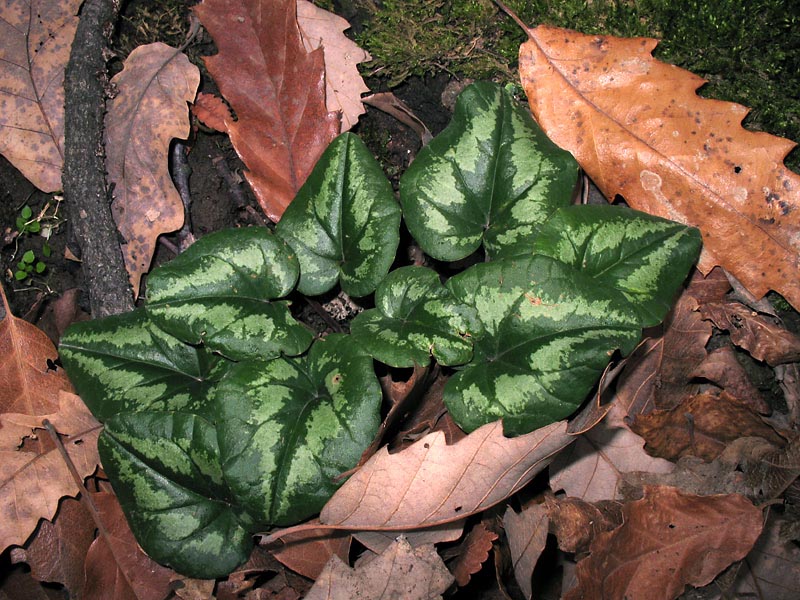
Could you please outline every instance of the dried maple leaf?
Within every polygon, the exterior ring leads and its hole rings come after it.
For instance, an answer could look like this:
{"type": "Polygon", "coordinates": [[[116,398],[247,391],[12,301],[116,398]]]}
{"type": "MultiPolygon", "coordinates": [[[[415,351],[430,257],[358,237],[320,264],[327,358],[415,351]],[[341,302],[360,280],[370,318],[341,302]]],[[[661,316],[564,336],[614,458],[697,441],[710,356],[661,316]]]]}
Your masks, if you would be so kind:
{"type": "Polygon", "coordinates": [[[526,599],[530,600],[533,593],[531,578],[536,564],[546,544],[549,522],[547,508],[541,504],[533,504],[518,514],[510,507],[506,511],[503,518],[503,523],[509,546],[515,578],[526,599]]]}
{"type": "Polygon", "coordinates": [[[759,298],[773,288],[797,308],[800,302],[800,177],[787,169],[782,162],[795,143],[767,134],[743,130],[741,122],[748,110],[741,105],[698,97],[695,92],[705,81],[694,74],[655,60],[651,54],[658,41],[644,38],[627,39],[584,34],[547,26],[527,30],[530,39],[520,47],[520,74],[534,116],[553,141],[574,154],[579,163],[610,200],[621,194],[632,207],[701,228],[704,246],[699,266],[706,273],[715,265],[722,265],[759,298]]]}
{"type": "Polygon", "coordinates": [[[333,557],[305,598],[309,600],[326,600],[334,598],[402,598],[406,600],[427,600],[438,597],[451,585],[453,578],[432,545],[412,548],[401,535],[387,550],[366,563],[351,569],[337,557],[333,557]]]}
{"type": "Polygon", "coordinates": [[[0,152],[38,188],[47,193],[61,190],[61,173],[63,165],[64,129],[64,73],[78,21],[77,14],[83,0],[7,0],[0,4],[0,68],[0,152]]]}
{"type": "Polygon", "coordinates": [[[713,496],[694,496],[684,494],[674,488],[648,487],[642,500],[628,503],[623,509],[624,522],[618,529],[597,536],[591,546],[591,555],[577,564],[577,586],[566,593],[565,600],[576,600],[582,598],[677,598],[686,585],[701,586],[710,583],[718,573],[735,561],[744,558],[753,546],[762,530],[762,512],[741,495],[713,496]]]}
{"type": "Polygon", "coordinates": [[[326,87],[326,107],[331,112],[341,112],[341,132],[347,131],[357,123],[359,116],[365,112],[361,98],[361,94],[369,91],[357,68],[359,63],[371,60],[371,56],[351,40],[344,35],[343,31],[350,28],[350,24],[344,19],[305,0],[297,0],[297,20],[306,50],[310,52],[322,46],[324,55],[326,87]]]}
{"type": "Polygon", "coordinates": [[[483,522],[479,522],[470,530],[460,547],[460,552],[450,568],[458,586],[462,587],[468,584],[472,575],[481,570],[483,563],[487,560],[494,541],[498,539],[498,534],[486,528],[483,522]]]}
{"type": "Polygon", "coordinates": [[[453,445],[446,445],[443,432],[431,433],[400,452],[390,454],[385,446],[378,452],[339,489],[323,508],[319,519],[324,523],[355,529],[385,529],[414,528],[445,523],[458,520],[494,505],[520,489],[549,464],[554,455],[572,442],[574,438],[566,433],[566,422],[561,421],[522,436],[507,438],[502,435],[502,424],[498,421],[483,426],[453,445]]]}
{"type": "Polygon", "coordinates": [[[786,441],[781,437],[741,400],[731,396],[723,391],[718,394],[705,393],[689,398],[673,409],[666,411],[655,411],[647,415],[638,415],[630,428],[646,440],[646,448],[650,454],[674,461],[685,455],[694,455],[709,461],[715,459],[730,442],[741,437],[760,437],[781,448],[786,441]]]}
{"type": "Polygon", "coordinates": [[[156,43],[136,48],[124,62],[124,69],[111,80],[119,92],[110,103],[105,121],[106,166],[110,183],[114,183],[112,211],[117,226],[125,241],[121,248],[135,297],[138,297],[140,279],[149,269],[159,235],[179,229],[184,222],[184,206],[170,176],[168,166],[169,145],[173,138],[186,138],[189,133],[188,103],[194,99],[200,79],[199,71],[183,53],[165,44],[156,43]]]}
{"type": "Polygon", "coordinates": [[[205,0],[193,9],[218,46],[219,53],[204,60],[225,99],[236,113],[236,120],[225,118],[225,125],[233,145],[248,170],[245,175],[266,215],[277,222],[310,173],[323,151],[340,131],[339,115],[326,109],[324,60],[322,48],[306,53],[297,24],[295,0],[205,0]]]}

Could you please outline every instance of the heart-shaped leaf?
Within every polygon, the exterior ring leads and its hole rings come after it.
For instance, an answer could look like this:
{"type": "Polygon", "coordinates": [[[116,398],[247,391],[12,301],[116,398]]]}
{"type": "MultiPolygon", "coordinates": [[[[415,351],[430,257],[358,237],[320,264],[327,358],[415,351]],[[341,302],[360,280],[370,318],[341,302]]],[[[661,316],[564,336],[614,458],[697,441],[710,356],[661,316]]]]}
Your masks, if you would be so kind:
{"type": "Polygon", "coordinates": [[[363,296],[373,292],[394,261],[399,239],[400,208],[395,200],[391,187],[380,166],[360,139],[353,134],[345,133],[336,138],[325,151],[295,198],[286,210],[276,228],[276,233],[287,241],[297,253],[301,272],[298,290],[306,295],[318,295],[330,290],[339,281],[343,290],[351,296],[363,296]]]}
{"type": "Polygon", "coordinates": [[[142,548],[155,560],[171,566],[185,575],[204,578],[224,576],[248,557],[253,543],[251,537],[256,528],[245,512],[235,502],[223,483],[215,430],[212,424],[197,415],[174,412],[142,412],[119,415],[108,420],[98,443],[103,466],[110,478],[132,530],[142,548]]]}
{"type": "Polygon", "coordinates": [[[202,238],[171,262],[153,271],[149,277],[147,310],[158,326],[187,343],[201,343],[231,359],[238,360],[254,357],[271,358],[281,354],[298,355],[308,348],[312,338],[311,332],[291,317],[287,303],[271,301],[289,294],[298,279],[299,266],[289,247],[265,228],[244,228],[213,233],[202,238]]]}
{"type": "Polygon", "coordinates": [[[360,314],[351,322],[351,332],[357,345],[383,363],[396,367],[409,367],[428,364],[432,355],[442,365],[458,365],[469,361],[472,356],[472,343],[469,338],[479,326],[473,310],[457,302],[448,289],[441,284],[435,271],[422,267],[411,266],[398,269],[389,274],[378,288],[375,299],[376,307],[360,314]]]}
{"type": "Polygon", "coordinates": [[[489,256],[498,258],[528,243],[534,233],[534,229],[559,207],[569,205],[577,181],[578,165],[570,154],[560,149],[545,136],[527,112],[504,90],[496,84],[482,82],[469,86],[459,96],[451,124],[422,150],[400,180],[400,193],[404,217],[409,230],[425,252],[436,259],[452,261],[466,257],[483,243],[489,256]]]}
{"type": "Polygon", "coordinates": [[[587,205],[567,207],[559,210],[541,226],[531,247],[525,254],[539,254],[552,257],[598,280],[601,286],[618,290],[639,315],[641,327],[654,326],[663,320],[673,303],[675,293],[680,287],[690,267],[697,259],[701,244],[699,231],[672,221],[620,207],[587,205]]]}
{"type": "Polygon", "coordinates": [[[203,414],[207,412],[206,394],[211,382],[220,376],[227,366],[227,361],[202,349],[187,345],[156,327],[144,309],[99,320],[73,323],[61,339],[60,358],[79,394],[97,419],[104,421],[117,413],[166,410],[184,410],[203,414]]]}
{"type": "Polygon", "coordinates": [[[506,435],[519,435],[561,419],[573,412],[583,401],[602,372],[614,350],[618,348],[627,353],[633,349],[641,334],[636,313],[627,303],[618,304],[618,295],[598,285],[596,280],[549,257],[535,256],[525,259],[506,259],[476,265],[451,279],[447,284],[457,299],[475,309],[485,330],[474,337],[474,360],[449,380],[444,392],[444,401],[455,421],[465,430],[471,431],[486,423],[502,418],[506,435]]]}
{"type": "Polygon", "coordinates": [[[215,389],[215,400],[218,412],[218,432],[222,465],[226,480],[234,493],[254,519],[268,525],[284,525],[294,523],[318,512],[338,487],[333,478],[354,467],[376,433],[380,419],[381,389],[373,370],[372,359],[358,349],[346,335],[330,335],[314,344],[305,358],[280,358],[269,361],[245,361],[237,364],[215,389]]]}

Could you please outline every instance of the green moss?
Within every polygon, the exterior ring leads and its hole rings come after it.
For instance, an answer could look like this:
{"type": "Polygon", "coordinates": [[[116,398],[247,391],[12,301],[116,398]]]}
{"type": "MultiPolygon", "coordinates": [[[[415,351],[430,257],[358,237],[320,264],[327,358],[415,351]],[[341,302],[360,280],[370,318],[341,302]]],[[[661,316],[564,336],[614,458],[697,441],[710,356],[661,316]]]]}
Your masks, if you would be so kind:
{"type": "MultiPolygon", "coordinates": [[[[740,103],[753,109],[745,122],[749,126],[800,142],[800,17],[796,9],[796,0],[612,0],[507,0],[508,5],[529,25],[548,24],[585,32],[629,37],[644,36],[661,39],[655,57],[694,72],[710,80],[701,93],[707,96],[740,103]]],[[[461,77],[509,82],[516,81],[517,52],[526,35],[489,0],[355,0],[368,15],[357,41],[374,56],[367,72],[385,79],[391,88],[409,77],[444,70],[461,77]]],[[[800,172],[800,152],[792,152],[786,165],[800,172]]]]}

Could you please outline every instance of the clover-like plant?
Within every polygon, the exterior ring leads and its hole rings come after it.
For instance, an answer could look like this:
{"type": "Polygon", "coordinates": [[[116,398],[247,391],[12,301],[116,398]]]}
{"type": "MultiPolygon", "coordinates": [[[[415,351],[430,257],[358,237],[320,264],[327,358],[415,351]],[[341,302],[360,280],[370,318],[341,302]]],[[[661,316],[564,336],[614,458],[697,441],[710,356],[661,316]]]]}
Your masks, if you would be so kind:
{"type": "Polygon", "coordinates": [[[585,400],[614,352],[630,353],[646,327],[660,323],[700,249],[700,237],[695,229],[642,213],[613,206],[572,206],[579,168],[570,155],[553,145],[512,97],[495,84],[481,83],[468,87],[459,98],[452,123],[420,153],[399,183],[402,215],[412,235],[426,254],[440,261],[459,261],[478,251],[482,260],[446,280],[432,268],[404,265],[389,273],[397,256],[401,211],[377,162],[356,136],[344,133],[331,144],[273,232],[265,228],[236,229],[207,235],[170,263],[151,272],[145,306],[131,313],[73,325],[60,343],[63,362],[80,395],[105,428],[99,442],[101,458],[138,541],[151,556],[190,576],[223,576],[248,557],[254,532],[298,522],[318,512],[336,489],[336,476],[354,467],[379,428],[381,395],[372,360],[397,368],[436,362],[454,371],[444,389],[444,401],[453,418],[467,432],[502,417],[506,435],[519,435],[569,416],[585,400]],[[294,290],[312,296],[338,286],[353,297],[374,294],[375,307],[354,318],[349,335],[335,334],[313,341],[309,329],[292,317],[286,297],[294,290]]]}

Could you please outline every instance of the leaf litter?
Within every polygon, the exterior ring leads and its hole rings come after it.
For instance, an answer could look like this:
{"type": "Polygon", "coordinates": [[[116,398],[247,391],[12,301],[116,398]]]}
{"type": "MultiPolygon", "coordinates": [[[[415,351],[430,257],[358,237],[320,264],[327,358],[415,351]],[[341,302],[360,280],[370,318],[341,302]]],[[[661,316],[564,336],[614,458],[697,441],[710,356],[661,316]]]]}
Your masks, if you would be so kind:
{"type": "MultiPolygon", "coordinates": [[[[729,394],[738,402],[748,402],[753,395],[740,383],[749,381],[746,373],[734,383],[731,365],[738,364],[730,348],[727,355],[707,347],[708,342],[719,339],[720,329],[740,333],[739,337],[730,336],[734,344],[743,348],[757,359],[773,364],[784,362],[796,366],[795,339],[782,325],[757,314],[751,309],[727,301],[721,283],[710,296],[698,291],[685,306],[676,310],[676,316],[664,326],[664,337],[651,340],[654,344],[641,351],[644,356],[659,356],[655,363],[629,363],[624,370],[614,408],[606,420],[570,445],[566,437],[556,445],[567,447],[560,452],[552,450],[558,465],[551,466],[550,486],[555,493],[564,490],[575,498],[545,498],[550,524],[550,532],[555,534],[560,546],[579,557],[577,587],[566,597],[579,597],[587,581],[599,582],[610,591],[608,597],[643,589],[645,594],[666,589],[670,597],[677,597],[684,585],[698,586],[711,581],[724,566],[741,558],[753,548],[747,560],[731,570],[739,574],[731,588],[745,594],[755,586],[762,591],[769,590],[776,598],[789,597],[791,588],[784,582],[792,580],[792,573],[798,573],[800,562],[790,542],[778,530],[775,519],[770,517],[767,534],[755,541],[761,529],[762,512],[736,494],[743,491],[755,502],[780,497],[800,473],[797,458],[797,441],[791,436],[784,438],[780,435],[785,422],[772,420],[766,426],[750,407],[747,419],[763,425],[758,438],[741,438],[747,432],[739,426],[743,419],[727,419],[730,433],[726,438],[716,435],[714,452],[710,454],[697,453],[691,436],[700,432],[684,414],[678,414],[689,426],[676,422],[673,427],[678,436],[668,438],[662,443],[668,451],[685,453],[683,458],[673,457],[677,464],[652,457],[645,453],[643,445],[657,443],[656,436],[664,432],[663,427],[655,427],[652,434],[640,431],[644,439],[630,431],[638,419],[651,416],[656,412],[685,410],[689,403],[697,403],[710,384],[715,389],[716,398],[729,394]],[[678,542],[683,559],[666,563],[666,571],[661,570],[661,559],[644,564],[625,549],[656,532],[671,534],[675,528],[680,532],[689,524],[691,534],[678,542]],[[588,517],[595,523],[610,498],[627,514],[626,525],[618,526],[619,521],[609,521],[608,530],[593,529],[588,536],[576,543],[570,529],[586,529],[580,526],[588,517]],[[727,536],[720,543],[725,551],[692,565],[692,559],[703,552],[706,533],[727,536]],[[592,459],[590,468],[581,474],[573,469],[579,462],[575,453],[588,436],[595,436],[582,456],[592,459]],[[689,318],[693,329],[692,344],[685,344],[685,330],[675,327],[677,316],[689,318]],[[711,474],[714,469],[729,476],[728,487],[715,488],[711,474]],[[610,564],[620,565],[624,573],[635,573],[621,583],[608,568],[610,564]],[[673,487],[643,487],[648,476],[655,486],[662,482],[673,487]],[[694,492],[682,492],[679,488],[690,489],[687,474],[694,480],[694,492]],[[691,358],[675,353],[685,349],[692,351],[691,358]],[[597,470],[599,464],[607,464],[606,476],[597,470]],[[621,435],[627,440],[621,444],[612,442],[621,435]],[[712,358],[720,361],[721,367],[713,367],[712,358]],[[679,439],[689,440],[681,445],[672,442],[679,439]],[[675,564],[680,564],[679,575],[674,574],[675,564]],[[669,387],[665,388],[666,377],[671,377],[669,387]],[[609,430],[613,435],[602,435],[603,429],[609,430]],[[619,449],[616,455],[611,451],[615,446],[619,449]],[[667,337],[672,332],[674,339],[669,341],[667,337]],[[739,530],[733,530],[731,524],[735,523],[739,530]],[[559,479],[557,473],[568,474],[559,479]],[[770,563],[765,563],[764,557],[769,557],[770,563]],[[588,546],[592,552],[586,554],[588,546]],[[712,329],[711,322],[718,328],[712,329]]],[[[421,597],[435,597],[449,588],[449,576],[436,559],[437,554],[433,546],[423,546],[424,550],[410,552],[399,540],[393,540],[400,531],[376,531],[367,533],[382,534],[386,541],[371,560],[362,559],[353,570],[345,563],[323,569],[326,551],[311,560],[311,568],[297,566],[299,571],[312,576],[318,573],[317,582],[327,587],[328,593],[349,595],[366,590],[393,589],[409,595],[408,586],[417,586],[421,597]],[[418,582],[397,573],[411,573],[413,567],[420,576],[418,582]],[[386,567],[386,562],[375,562],[384,555],[396,569],[386,567]]],[[[87,597],[114,589],[113,597],[123,597],[132,592],[141,598],[152,592],[154,597],[162,597],[170,581],[180,581],[182,576],[160,566],[164,574],[157,585],[138,581],[136,571],[143,567],[123,567],[119,557],[108,558],[107,554],[101,560],[94,552],[91,564],[88,556],[85,568],[94,588],[87,597]],[[114,569],[119,569],[111,580],[124,583],[104,584],[108,575],[115,573],[114,569]],[[144,592],[147,586],[151,592],[144,592]]],[[[71,431],[81,433],[92,418],[85,410],[81,411],[74,397],[63,391],[54,395],[49,392],[47,402],[56,412],[35,412],[31,419],[25,419],[17,414],[3,414],[3,435],[15,432],[14,438],[21,446],[8,449],[17,453],[33,451],[36,440],[28,435],[38,431],[35,419],[47,415],[53,422],[62,417],[63,425],[56,423],[58,430],[68,436],[71,431]]],[[[465,448],[474,442],[469,435],[454,446],[445,445],[439,438],[423,438],[393,455],[382,448],[375,457],[385,456],[391,473],[403,477],[405,467],[419,445],[437,441],[433,459],[445,458],[440,468],[445,475],[458,461],[448,461],[458,445],[467,442],[465,448]]],[[[81,576],[80,556],[68,557],[64,554],[54,557],[50,566],[57,570],[72,565],[73,575],[45,575],[42,567],[37,567],[36,576],[51,581],[62,581],[69,588],[67,581],[75,581],[81,576]]],[[[523,568],[516,576],[523,591],[530,588],[532,575],[538,556],[528,556],[523,568]]],[[[322,539],[312,543],[330,548],[333,535],[347,539],[350,525],[345,529],[322,529],[317,532],[322,539]]],[[[506,532],[509,542],[520,526],[511,515],[524,515],[537,504],[532,504],[518,513],[508,506],[506,532]]],[[[219,597],[223,597],[224,584],[230,584],[228,589],[249,589],[253,582],[247,583],[243,576],[234,575],[218,584],[219,597]]],[[[276,572],[280,567],[257,562],[252,563],[250,573],[276,572]]],[[[285,571],[275,582],[276,587],[283,584],[283,591],[291,591],[291,572],[285,571]]],[[[207,583],[185,581],[185,590],[212,590],[207,583]]],[[[700,409],[694,424],[702,418],[726,419],[713,417],[713,409],[700,409]]],[[[84,466],[83,474],[87,475],[94,470],[95,463],[72,459],[84,466]]],[[[60,519],[70,523],[69,510],[58,513],[54,524],[57,528],[60,519]]],[[[70,479],[64,468],[54,477],[64,482],[70,479]]],[[[513,550],[515,564],[519,564],[524,551],[513,550]]],[[[501,450],[504,443],[514,442],[498,436],[496,447],[501,450]]],[[[487,505],[478,502],[472,510],[478,515],[487,505]]],[[[456,485],[444,501],[459,497],[456,485]]],[[[16,324],[6,306],[6,318],[3,323],[16,324]]],[[[456,536],[461,534],[461,523],[453,521],[456,536]]],[[[230,110],[220,111],[222,122],[231,115],[230,110]]],[[[451,534],[435,541],[440,545],[446,545],[445,539],[453,539],[451,534]]],[[[351,501],[350,508],[358,512],[361,503],[351,501]]],[[[16,552],[16,559],[25,560],[24,550],[16,552]]],[[[429,417],[423,423],[436,423],[439,417],[429,417]]],[[[81,442],[92,446],[92,438],[84,437],[81,442]]],[[[361,470],[366,474],[371,474],[368,462],[361,470]]],[[[511,492],[497,494],[503,502],[511,492]]],[[[480,559],[474,559],[476,566],[485,560],[480,552],[480,559]]],[[[388,507],[400,509],[401,505],[390,502],[388,507]]],[[[488,532],[483,538],[483,549],[490,536],[488,532]]],[[[58,367],[47,374],[64,373],[58,367]]],[[[425,473],[427,467],[422,459],[420,470],[425,473]]],[[[18,343],[11,341],[12,356],[18,343]]],[[[257,558],[262,549],[257,548],[252,557],[257,558]]],[[[735,272],[735,261],[726,267],[735,272]]],[[[759,265],[758,261],[750,258],[747,263],[759,265]]],[[[433,481],[441,480],[441,474],[432,476],[433,481]]],[[[360,470],[350,479],[357,482],[360,470]]],[[[118,508],[116,521],[123,520],[118,508]]],[[[774,162],[780,164],[782,156],[776,156],[774,162]]],[[[87,520],[82,526],[85,535],[88,525],[87,520]]],[[[56,499],[67,492],[55,492],[56,499]]],[[[53,515],[45,511],[41,515],[48,518],[53,515]]],[[[436,511],[422,511],[429,515],[435,515],[436,511]]],[[[779,518],[787,531],[787,521],[779,518]]],[[[787,392],[787,403],[792,393],[790,388],[787,392]]],[[[526,547],[530,540],[523,540],[522,547],[526,547]]],[[[514,491],[525,486],[521,485],[509,489],[514,491]]],[[[542,466],[535,462],[534,471],[542,466]]],[[[432,521],[422,518],[423,525],[432,521]]],[[[150,560],[142,555],[137,560],[150,560]]],[[[496,482],[505,483],[500,476],[496,482]]],[[[373,509],[366,503],[367,512],[373,509]]],[[[421,492],[411,497],[424,496],[421,492]]],[[[146,566],[147,573],[154,567],[146,566]]],[[[662,543],[669,543],[666,536],[662,543]]],[[[296,582],[295,589],[302,589],[296,582]]],[[[474,526],[467,531],[476,531],[474,526]]],[[[423,398],[423,409],[427,400],[423,398]]]]}

